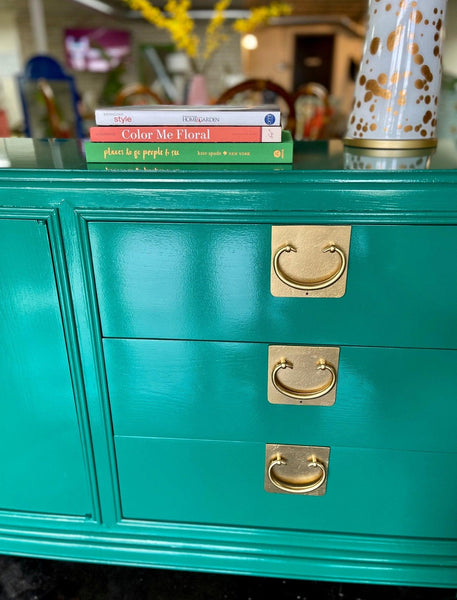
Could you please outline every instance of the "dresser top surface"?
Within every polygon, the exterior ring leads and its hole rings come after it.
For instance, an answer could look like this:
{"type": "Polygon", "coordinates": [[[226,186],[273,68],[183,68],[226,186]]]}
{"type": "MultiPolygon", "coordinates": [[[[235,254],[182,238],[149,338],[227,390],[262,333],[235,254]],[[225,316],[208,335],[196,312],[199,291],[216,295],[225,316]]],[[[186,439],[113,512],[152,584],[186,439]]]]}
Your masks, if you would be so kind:
{"type": "Polygon", "coordinates": [[[383,171],[391,174],[408,171],[457,171],[457,140],[445,139],[439,141],[436,149],[415,150],[390,152],[347,147],[339,140],[308,142],[294,142],[294,164],[279,165],[259,164],[198,164],[190,165],[138,164],[126,165],[106,164],[98,166],[86,163],[83,148],[85,144],[80,140],[33,139],[27,138],[2,138],[0,142],[0,174],[18,170],[73,171],[102,171],[113,174],[114,171],[132,175],[142,173],[165,175],[175,173],[198,172],[200,176],[205,173],[223,172],[231,177],[292,171],[301,172],[305,178],[312,172],[326,173],[330,177],[337,175],[341,176],[343,170],[349,179],[351,171],[383,171]]]}

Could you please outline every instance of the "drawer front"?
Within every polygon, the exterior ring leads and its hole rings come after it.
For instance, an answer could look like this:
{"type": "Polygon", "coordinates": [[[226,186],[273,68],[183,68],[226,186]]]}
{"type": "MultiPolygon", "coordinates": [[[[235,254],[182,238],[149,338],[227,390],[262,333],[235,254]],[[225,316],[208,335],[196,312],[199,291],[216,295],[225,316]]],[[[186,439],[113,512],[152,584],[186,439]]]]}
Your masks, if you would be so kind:
{"type": "Polygon", "coordinates": [[[297,298],[275,297],[270,290],[271,268],[271,227],[267,225],[210,224],[194,223],[169,224],[118,222],[90,222],[89,231],[103,336],[122,337],[260,341],[266,340],[276,343],[323,345],[327,344],[350,345],[456,348],[457,316],[452,298],[457,296],[457,271],[454,266],[455,227],[448,226],[352,226],[345,295],[340,298],[297,298]]]}
{"type": "Polygon", "coordinates": [[[264,527],[366,534],[442,538],[454,538],[457,534],[457,477],[457,455],[450,454],[385,451],[354,448],[331,447],[326,492],[323,496],[269,493],[265,489],[265,444],[226,442],[117,437],[116,446],[123,517],[129,519],[219,524],[224,525],[264,527]]]}
{"type": "MultiPolygon", "coordinates": [[[[331,406],[285,405],[269,403],[268,398],[268,385],[271,375],[268,365],[269,346],[265,344],[152,340],[124,340],[104,339],[104,348],[114,431],[119,436],[133,436],[247,441],[263,442],[270,439],[284,439],[293,444],[329,445],[448,452],[457,452],[455,390],[457,386],[457,351],[378,348],[342,347],[339,356],[335,403],[331,406]]],[[[289,374],[285,373],[280,375],[284,382],[289,374]]]]}

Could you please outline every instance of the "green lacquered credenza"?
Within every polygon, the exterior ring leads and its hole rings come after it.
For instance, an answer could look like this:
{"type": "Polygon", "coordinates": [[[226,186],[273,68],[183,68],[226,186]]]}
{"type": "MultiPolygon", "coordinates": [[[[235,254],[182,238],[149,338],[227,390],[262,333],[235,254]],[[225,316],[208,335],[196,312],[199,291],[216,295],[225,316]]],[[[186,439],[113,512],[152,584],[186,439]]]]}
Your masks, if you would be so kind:
{"type": "Polygon", "coordinates": [[[11,140],[3,147],[12,168],[0,170],[0,552],[62,559],[298,578],[457,587],[457,155],[451,142],[439,145],[429,168],[416,170],[344,170],[342,146],[334,143],[298,144],[293,170],[250,169],[126,171],[87,170],[71,142],[11,140]]]}

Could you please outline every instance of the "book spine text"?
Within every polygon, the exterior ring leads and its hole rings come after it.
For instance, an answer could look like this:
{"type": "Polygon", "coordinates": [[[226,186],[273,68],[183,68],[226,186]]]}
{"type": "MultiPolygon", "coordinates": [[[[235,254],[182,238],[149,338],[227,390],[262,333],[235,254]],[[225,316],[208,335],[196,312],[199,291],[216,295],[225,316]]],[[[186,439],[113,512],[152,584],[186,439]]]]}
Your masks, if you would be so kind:
{"type": "Polygon", "coordinates": [[[90,140],[96,142],[200,142],[281,142],[281,127],[240,126],[180,127],[152,127],[140,126],[134,127],[112,126],[98,126],[90,128],[90,140]]]}
{"type": "Polygon", "coordinates": [[[293,145],[291,140],[286,140],[279,143],[209,143],[155,143],[95,142],[89,141],[85,142],[86,161],[91,162],[154,163],[192,163],[196,162],[207,163],[232,163],[236,162],[255,163],[279,163],[292,161],[293,145]]]}
{"type": "Polygon", "coordinates": [[[267,110],[249,111],[245,110],[219,111],[193,111],[195,112],[162,109],[158,110],[136,109],[132,108],[123,110],[109,109],[96,109],[95,114],[96,125],[147,126],[167,125],[172,126],[245,126],[279,126],[281,122],[280,110],[267,110]]]}

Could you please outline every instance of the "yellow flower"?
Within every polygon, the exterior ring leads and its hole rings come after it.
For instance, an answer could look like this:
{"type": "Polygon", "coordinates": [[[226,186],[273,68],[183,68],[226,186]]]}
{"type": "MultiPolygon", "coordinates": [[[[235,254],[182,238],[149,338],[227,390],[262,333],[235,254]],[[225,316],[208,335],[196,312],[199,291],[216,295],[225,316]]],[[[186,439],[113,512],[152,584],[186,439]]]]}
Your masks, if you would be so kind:
{"type": "Polygon", "coordinates": [[[220,30],[225,21],[224,11],[230,6],[232,0],[219,0],[214,7],[214,14],[206,29],[205,36],[205,45],[203,53],[203,59],[207,60],[227,38],[227,35],[223,34],[220,30]]]}
{"type": "Polygon", "coordinates": [[[250,17],[246,19],[239,19],[234,22],[233,29],[243,34],[249,33],[259,27],[268,23],[271,18],[287,15],[291,13],[291,8],[288,4],[280,2],[274,2],[268,6],[260,6],[252,9],[250,17]]]}
{"type": "MultiPolygon", "coordinates": [[[[201,59],[205,63],[228,37],[221,30],[225,22],[224,12],[229,8],[232,0],[218,0],[215,5],[213,15],[209,22],[205,32],[204,46],[200,58],[198,54],[200,39],[194,32],[195,23],[188,13],[191,7],[191,0],[168,0],[162,10],[157,7],[149,0],[123,0],[132,10],[139,11],[146,20],[160,29],[164,29],[168,31],[177,48],[183,51],[192,59],[201,59]]],[[[271,18],[291,14],[291,8],[288,4],[281,2],[273,2],[269,5],[257,7],[251,10],[249,18],[234,21],[232,28],[239,33],[244,34],[248,33],[259,27],[267,24],[271,18]]]]}
{"type": "Polygon", "coordinates": [[[190,57],[196,57],[199,43],[199,37],[193,32],[195,25],[194,21],[189,17],[190,0],[168,0],[164,7],[163,11],[155,6],[148,0],[124,0],[129,6],[133,10],[139,11],[146,20],[157,27],[168,31],[177,48],[182,50],[187,53],[190,57]]]}

